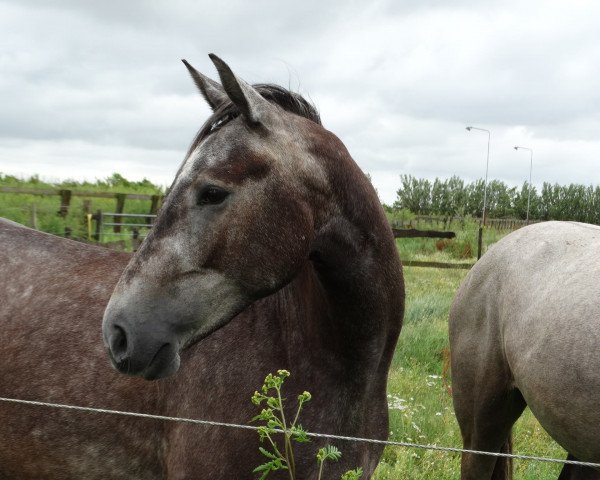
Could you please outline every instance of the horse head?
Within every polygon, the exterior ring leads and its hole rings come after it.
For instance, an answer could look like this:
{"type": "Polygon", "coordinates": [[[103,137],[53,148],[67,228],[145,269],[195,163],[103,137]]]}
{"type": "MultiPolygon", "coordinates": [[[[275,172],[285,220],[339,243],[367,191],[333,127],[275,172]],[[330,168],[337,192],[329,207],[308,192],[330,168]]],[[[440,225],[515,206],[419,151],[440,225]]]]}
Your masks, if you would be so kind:
{"type": "Polygon", "coordinates": [[[213,114],[198,134],[179,170],[150,233],[123,273],[107,306],[103,321],[103,338],[114,366],[121,372],[150,379],[165,377],[177,371],[182,350],[223,326],[251,303],[280,289],[292,280],[310,256],[317,229],[332,208],[332,189],[326,168],[322,164],[322,156],[338,157],[348,155],[342,143],[322,127],[317,112],[299,96],[275,86],[252,86],[237,77],[220,58],[210,55],[222,83],[209,79],[184,62],[198,88],[213,110],[213,114]]]}

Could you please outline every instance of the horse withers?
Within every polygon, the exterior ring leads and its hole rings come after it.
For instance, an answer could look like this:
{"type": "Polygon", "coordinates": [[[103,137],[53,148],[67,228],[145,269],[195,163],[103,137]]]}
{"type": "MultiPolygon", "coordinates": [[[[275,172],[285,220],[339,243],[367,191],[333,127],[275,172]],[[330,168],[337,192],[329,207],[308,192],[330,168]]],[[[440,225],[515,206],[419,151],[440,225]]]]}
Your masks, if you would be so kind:
{"type": "MultiPolygon", "coordinates": [[[[251,86],[237,77],[221,59],[211,56],[221,78],[218,84],[186,64],[193,79],[214,112],[192,143],[148,237],[133,257],[54,237],[10,224],[0,225],[0,267],[4,281],[0,293],[3,341],[0,345],[0,396],[12,397],[245,424],[258,412],[249,399],[268,373],[287,368],[292,374],[285,386],[290,405],[299,393],[309,389],[314,399],[302,409],[301,422],[309,431],[385,439],[389,433],[386,393],[387,374],[400,329],[404,303],[402,272],[394,239],[373,187],[337,137],[322,127],[317,111],[300,96],[273,85],[251,86]],[[98,331],[105,307],[102,333],[108,357],[98,331]]],[[[252,469],[263,462],[256,432],[0,404],[0,478],[125,479],[252,478],[252,469]]],[[[376,467],[383,447],[355,442],[332,442],[344,453],[340,463],[328,465],[328,477],[335,478],[348,469],[362,467],[367,479],[376,467]]],[[[296,459],[298,479],[316,476],[315,450],[329,441],[315,440],[298,448],[296,459]]]]}
{"type": "MultiPolygon", "coordinates": [[[[573,222],[545,222],[520,229],[495,244],[470,271],[459,290],[450,312],[450,340],[454,405],[465,448],[493,452],[510,452],[511,427],[527,405],[544,428],[569,454],[569,459],[595,463],[600,463],[600,262],[600,227],[573,222]]],[[[461,479],[478,480],[512,478],[508,459],[473,454],[463,454],[461,479]]],[[[600,472],[591,468],[566,464],[559,479],[600,479],[600,472]]]]}

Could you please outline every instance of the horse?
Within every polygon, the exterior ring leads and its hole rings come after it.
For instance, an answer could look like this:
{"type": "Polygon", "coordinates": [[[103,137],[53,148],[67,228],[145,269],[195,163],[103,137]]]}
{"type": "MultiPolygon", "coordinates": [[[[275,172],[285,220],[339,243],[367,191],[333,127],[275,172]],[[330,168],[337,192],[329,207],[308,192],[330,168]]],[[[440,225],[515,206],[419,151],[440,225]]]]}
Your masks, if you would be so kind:
{"type": "MultiPolygon", "coordinates": [[[[206,77],[184,61],[193,80],[213,112],[194,139],[146,239],[133,255],[49,235],[7,222],[0,223],[1,314],[0,396],[248,425],[259,411],[250,399],[268,374],[283,368],[291,373],[284,386],[288,416],[298,394],[308,389],[313,399],[303,407],[299,422],[310,431],[380,439],[388,437],[387,375],[403,319],[404,291],[402,269],[392,232],[373,187],[341,141],[322,126],[317,110],[300,95],[274,85],[250,85],[234,74],[225,62],[211,54],[221,82],[206,77]]],[[[39,479],[253,479],[252,469],[265,462],[256,431],[133,418],[0,403],[0,478],[39,479]]],[[[338,478],[343,472],[360,466],[368,479],[376,468],[383,446],[358,442],[315,439],[296,448],[297,479],[317,478],[316,449],[332,442],[342,451],[342,459],[325,467],[326,478],[338,478]]],[[[288,478],[288,472],[278,471],[272,478],[288,478]]]]}
{"type": "MultiPolygon", "coordinates": [[[[451,308],[449,319],[453,402],[465,449],[511,453],[511,428],[527,405],[542,426],[568,453],[568,459],[600,464],[600,356],[600,261],[600,227],[575,222],[545,222],[525,227],[510,234],[491,247],[470,271],[459,289],[451,308]]],[[[461,467],[462,480],[482,480],[512,478],[512,467],[508,459],[467,453],[463,453],[461,467]]],[[[588,466],[564,464],[559,479],[600,480],[600,471],[588,466]]]]}

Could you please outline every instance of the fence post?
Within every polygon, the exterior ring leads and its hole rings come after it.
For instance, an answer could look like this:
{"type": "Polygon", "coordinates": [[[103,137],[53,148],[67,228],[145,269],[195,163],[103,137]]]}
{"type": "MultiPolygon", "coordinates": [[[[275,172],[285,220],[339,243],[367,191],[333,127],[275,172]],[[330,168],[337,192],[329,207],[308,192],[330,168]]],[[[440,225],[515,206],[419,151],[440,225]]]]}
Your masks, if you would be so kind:
{"type": "Polygon", "coordinates": [[[82,207],[83,219],[83,226],[84,232],[87,232],[87,239],[91,241],[91,220],[93,216],[91,213],[91,201],[88,199],[84,199],[82,207]]]}
{"type": "Polygon", "coordinates": [[[161,196],[159,195],[152,195],[151,198],[151,205],[149,213],[151,215],[156,215],[158,210],[159,201],[161,196]]]}
{"type": "Polygon", "coordinates": [[[36,230],[38,230],[38,226],[37,215],[36,207],[35,203],[32,203],[31,208],[31,227],[36,230]]]}
{"type": "Polygon", "coordinates": [[[68,190],[64,189],[59,191],[59,194],[61,198],[61,202],[59,211],[58,212],[58,216],[59,214],[63,218],[67,216],[72,193],[71,190],[68,190]]]}
{"type": "Polygon", "coordinates": [[[98,243],[100,241],[102,226],[102,214],[101,210],[97,210],[96,214],[92,216],[94,217],[93,218],[96,222],[95,234],[93,235],[94,241],[95,239],[98,243]]]}
{"type": "MultiPolygon", "coordinates": [[[[126,194],[115,194],[116,200],[117,200],[116,205],[116,209],[115,213],[119,214],[123,213],[125,200],[126,198],[126,194]]],[[[121,225],[114,225],[113,229],[114,233],[120,233],[121,229],[121,225]]],[[[122,223],[122,217],[114,216],[114,223],[122,223]]]]}

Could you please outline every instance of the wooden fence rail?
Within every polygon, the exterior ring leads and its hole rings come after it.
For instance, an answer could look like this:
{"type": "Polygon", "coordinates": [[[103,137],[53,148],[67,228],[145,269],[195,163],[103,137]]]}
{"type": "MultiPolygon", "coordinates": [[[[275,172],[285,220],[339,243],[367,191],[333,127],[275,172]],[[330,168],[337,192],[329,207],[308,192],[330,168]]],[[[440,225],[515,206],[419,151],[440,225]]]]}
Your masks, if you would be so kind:
{"type": "Polygon", "coordinates": [[[442,238],[451,239],[456,237],[455,232],[449,231],[422,230],[418,230],[413,228],[407,229],[398,229],[391,227],[395,238],[442,238]]]}
{"type": "Polygon", "coordinates": [[[465,262],[461,263],[439,262],[420,261],[410,260],[402,260],[402,265],[405,267],[426,267],[430,268],[453,269],[470,269],[475,263],[467,263],[465,262]]]}
{"type": "MultiPolygon", "coordinates": [[[[102,234],[114,235],[121,234],[121,227],[137,230],[139,232],[140,228],[144,228],[148,229],[152,228],[156,214],[138,214],[128,213],[102,212],[100,209],[95,214],[91,215],[91,219],[96,222],[96,233],[94,236],[98,241],[102,234]],[[113,232],[109,233],[103,232],[103,227],[113,227],[113,232]]],[[[131,233],[124,233],[121,235],[130,236],[133,234],[131,233]]]]}

